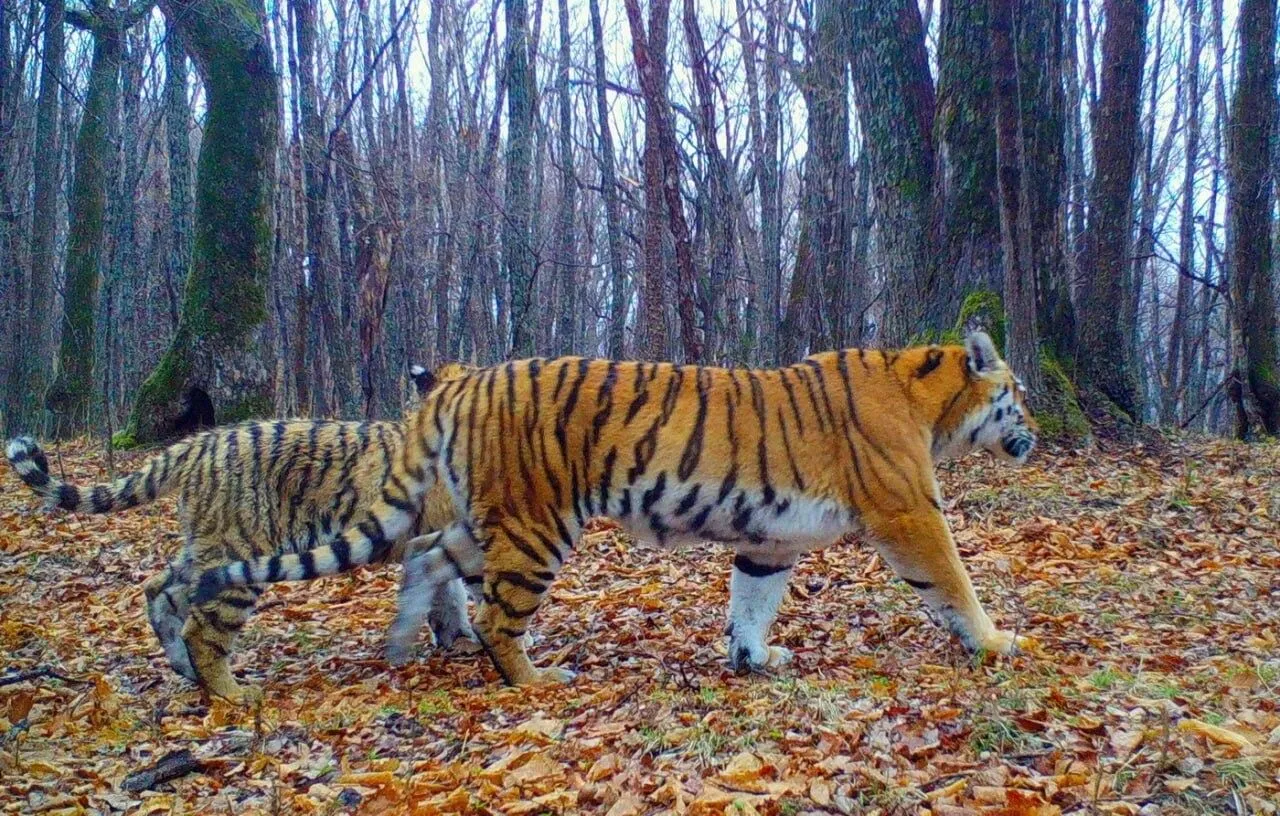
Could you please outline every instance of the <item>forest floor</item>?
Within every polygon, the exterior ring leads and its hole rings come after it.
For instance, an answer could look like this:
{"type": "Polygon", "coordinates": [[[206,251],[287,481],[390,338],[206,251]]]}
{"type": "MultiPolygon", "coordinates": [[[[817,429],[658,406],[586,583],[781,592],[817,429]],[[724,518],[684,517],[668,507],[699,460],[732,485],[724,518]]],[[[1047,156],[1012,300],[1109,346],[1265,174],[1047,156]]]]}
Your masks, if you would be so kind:
{"type": "MultiPolygon", "coordinates": [[[[980,597],[999,625],[1019,630],[1031,642],[1021,655],[976,664],[928,618],[908,586],[892,578],[870,548],[856,543],[812,554],[802,561],[773,634],[797,659],[776,677],[735,677],[726,667],[722,634],[730,557],[715,545],[668,552],[630,546],[607,528],[588,535],[535,619],[535,662],[569,666],[581,674],[568,688],[503,689],[486,658],[430,653],[406,669],[390,669],[381,656],[400,569],[389,567],[270,591],[245,631],[233,662],[240,676],[265,688],[266,703],[255,712],[210,703],[169,669],[146,621],[140,584],[179,549],[172,500],[107,517],[49,515],[4,466],[0,488],[0,812],[267,813],[717,813],[1277,813],[1280,800],[1280,447],[1172,440],[1146,447],[1039,452],[1020,470],[979,455],[942,468],[946,510],[980,597]],[[199,762],[198,770],[144,792],[128,793],[125,778],[180,750],[199,762]]],[[[82,482],[104,477],[103,457],[86,446],[65,446],[53,467],[82,482]]]]}

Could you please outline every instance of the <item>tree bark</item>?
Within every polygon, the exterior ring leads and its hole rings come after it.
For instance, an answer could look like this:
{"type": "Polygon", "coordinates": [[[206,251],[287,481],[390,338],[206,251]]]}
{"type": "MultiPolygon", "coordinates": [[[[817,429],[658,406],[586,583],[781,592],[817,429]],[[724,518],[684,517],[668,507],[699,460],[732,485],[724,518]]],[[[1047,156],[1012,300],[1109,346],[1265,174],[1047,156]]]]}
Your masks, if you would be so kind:
{"type": "Polygon", "coordinates": [[[190,132],[192,114],[188,96],[188,74],[186,53],[177,30],[170,23],[166,29],[165,52],[166,77],[164,91],[169,193],[170,234],[166,268],[166,289],[172,326],[175,330],[179,317],[179,294],[188,273],[191,255],[193,206],[191,189],[190,132]]]}
{"type": "Polygon", "coordinates": [[[506,53],[508,128],[506,159],[506,189],[502,248],[505,271],[511,294],[512,354],[516,357],[531,357],[534,353],[534,343],[532,303],[534,272],[531,220],[530,177],[532,163],[534,117],[533,108],[534,80],[529,66],[528,15],[525,0],[504,0],[506,19],[506,53]]]}
{"type": "Polygon", "coordinates": [[[877,213],[877,233],[886,276],[884,316],[879,337],[881,345],[902,345],[926,332],[936,333],[950,327],[951,321],[944,309],[955,287],[938,265],[930,262],[930,237],[933,233],[931,197],[934,161],[932,138],[935,103],[934,89],[927,62],[921,18],[915,0],[888,0],[880,3],[857,3],[853,6],[851,28],[854,91],[868,157],[877,213]]]}
{"type": "Polygon", "coordinates": [[[821,0],[814,5],[814,29],[808,49],[809,62],[796,76],[808,111],[808,150],[805,161],[799,242],[786,311],[779,332],[779,363],[786,364],[799,360],[807,351],[847,347],[854,344],[861,312],[854,305],[854,295],[868,288],[864,268],[852,258],[852,170],[849,159],[848,56],[848,34],[840,5],[832,0],[821,0]],[[809,347],[809,340],[816,336],[819,347],[809,347]]]}
{"type": "Polygon", "coordinates": [[[632,37],[632,49],[643,90],[646,105],[643,168],[645,211],[642,245],[645,268],[641,303],[642,313],[637,342],[637,356],[642,359],[661,360],[667,357],[666,332],[664,306],[667,287],[663,251],[664,172],[660,144],[660,125],[654,103],[650,101],[657,94],[651,87],[663,78],[654,75],[661,68],[653,64],[649,50],[654,40],[659,38],[665,50],[665,18],[668,0],[652,0],[650,30],[653,35],[654,22],[660,24],[657,38],[646,35],[637,0],[624,0],[632,37]]]}
{"type": "Polygon", "coordinates": [[[1005,358],[1033,395],[1042,394],[1037,325],[1036,271],[1032,243],[1031,207],[1029,181],[1023,144],[1026,133],[1021,117],[1020,90],[1030,91],[1034,85],[1022,83],[1017,59],[1015,25],[1015,0],[990,0],[990,64],[993,80],[1000,232],[1002,239],[1004,308],[1007,328],[1005,358]]]}
{"type": "Polygon", "coordinates": [[[558,140],[560,171],[560,198],[556,224],[558,269],[556,277],[561,286],[556,329],[556,353],[563,355],[571,354],[576,348],[578,315],[578,265],[574,227],[577,185],[572,138],[572,103],[569,84],[570,50],[568,0],[558,0],[559,36],[559,58],[557,74],[557,90],[559,106],[559,127],[558,140]]]}
{"type": "Polygon", "coordinates": [[[1105,5],[1106,25],[1103,37],[1102,87],[1094,142],[1095,168],[1081,282],[1077,360],[1082,383],[1097,390],[1134,421],[1143,415],[1133,355],[1133,327],[1125,305],[1129,302],[1132,235],[1132,206],[1139,133],[1139,111],[1145,49],[1147,12],[1145,0],[1107,0],[1105,5]]]}
{"type": "Polygon", "coordinates": [[[100,4],[91,11],[69,13],[68,22],[92,33],[94,46],[86,96],[75,148],[75,169],[69,201],[69,225],[61,337],[56,376],[46,396],[46,405],[54,412],[56,434],[66,439],[88,430],[94,393],[95,319],[99,281],[107,255],[105,241],[107,191],[116,172],[117,149],[114,141],[119,129],[120,70],[125,31],[150,8],[149,4],[120,12],[100,4]]]}
{"type": "Polygon", "coordinates": [[[206,89],[208,109],[197,168],[195,240],[178,331],[167,353],[140,390],[126,433],[138,442],[152,441],[167,434],[184,394],[191,388],[201,388],[212,400],[220,423],[267,414],[272,408],[271,378],[262,356],[266,315],[265,291],[270,269],[272,200],[278,132],[277,114],[278,82],[263,28],[263,0],[162,0],[162,8],[194,58],[206,89]]]}
{"type": "Polygon", "coordinates": [[[608,333],[608,355],[617,360],[624,355],[625,322],[627,309],[624,259],[622,247],[620,206],[618,200],[616,166],[612,134],[609,122],[606,88],[604,37],[598,0],[588,0],[592,27],[594,84],[600,160],[601,184],[604,198],[610,274],[610,323],[608,333]]]}
{"type": "Polygon", "coordinates": [[[1185,67],[1186,123],[1182,195],[1179,235],[1179,262],[1182,268],[1178,276],[1173,318],[1171,326],[1161,413],[1162,423],[1172,423],[1177,419],[1179,403],[1185,395],[1190,378],[1190,364],[1193,354],[1188,329],[1189,313],[1191,306],[1191,276],[1196,268],[1195,247],[1196,178],[1199,158],[1201,90],[1200,85],[1200,55],[1202,48],[1201,19],[1201,0],[1186,0],[1189,49],[1185,67]]]}
{"type": "Polygon", "coordinates": [[[1228,252],[1231,264],[1231,291],[1238,331],[1235,378],[1243,392],[1247,422],[1237,422],[1236,436],[1248,439],[1256,429],[1252,427],[1255,416],[1265,434],[1280,435],[1280,355],[1277,350],[1277,321],[1271,214],[1274,206],[1271,149],[1277,123],[1277,83],[1275,52],[1277,29],[1275,0],[1243,0],[1240,7],[1240,44],[1236,75],[1238,83],[1232,102],[1228,132],[1228,252]]]}
{"type": "Polygon", "coordinates": [[[963,294],[977,290],[1000,292],[1007,265],[1001,267],[1002,225],[997,199],[996,134],[994,122],[991,43],[992,29],[988,0],[943,0],[941,11],[937,103],[933,132],[936,149],[934,177],[934,206],[938,211],[938,262],[952,278],[952,287],[939,291],[944,317],[957,315],[963,294]]]}
{"type": "MultiPolygon", "coordinates": [[[[61,1],[45,3],[43,43],[36,117],[35,144],[44,148],[33,150],[33,203],[30,274],[26,288],[25,314],[32,320],[37,314],[50,315],[55,307],[55,276],[60,151],[53,147],[60,143],[60,90],[65,56],[64,5],[61,1]]],[[[52,373],[55,350],[53,346],[57,324],[52,318],[34,321],[31,339],[20,364],[13,367],[6,414],[7,434],[39,433],[44,423],[44,398],[52,373]]]]}

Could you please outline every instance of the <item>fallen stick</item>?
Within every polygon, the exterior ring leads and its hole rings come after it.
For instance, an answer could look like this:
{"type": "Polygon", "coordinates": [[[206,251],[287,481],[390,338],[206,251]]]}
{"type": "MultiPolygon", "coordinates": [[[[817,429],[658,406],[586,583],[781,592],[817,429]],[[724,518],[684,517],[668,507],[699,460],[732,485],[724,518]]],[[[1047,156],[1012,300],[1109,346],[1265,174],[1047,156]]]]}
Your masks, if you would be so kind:
{"type": "Polygon", "coordinates": [[[189,750],[185,749],[168,754],[146,769],[131,774],[123,780],[120,787],[124,791],[133,793],[152,789],[161,784],[189,774],[203,771],[205,765],[193,756],[189,750]]]}
{"type": "Polygon", "coordinates": [[[0,686],[4,686],[28,681],[45,677],[56,679],[65,682],[75,684],[85,684],[89,682],[68,677],[48,667],[41,667],[36,669],[0,677],[0,686]]]}

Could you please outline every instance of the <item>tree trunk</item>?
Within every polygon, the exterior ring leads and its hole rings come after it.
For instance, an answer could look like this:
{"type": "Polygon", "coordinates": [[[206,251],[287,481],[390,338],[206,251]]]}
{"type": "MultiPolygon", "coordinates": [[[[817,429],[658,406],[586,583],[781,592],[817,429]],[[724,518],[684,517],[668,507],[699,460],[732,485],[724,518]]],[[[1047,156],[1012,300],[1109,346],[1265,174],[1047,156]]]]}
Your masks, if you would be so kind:
{"type": "Polygon", "coordinates": [[[700,148],[707,158],[707,176],[711,211],[709,216],[710,258],[706,274],[698,281],[699,303],[705,342],[704,358],[708,363],[724,362],[723,335],[721,328],[725,292],[734,268],[736,236],[734,211],[736,207],[733,191],[736,182],[732,168],[719,146],[715,102],[715,96],[706,49],[693,0],[684,0],[682,19],[690,52],[690,66],[693,76],[698,106],[695,121],[700,148]]]}
{"type": "Polygon", "coordinates": [[[1033,251],[1029,179],[1023,145],[1026,132],[1022,127],[1019,90],[1031,91],[1034,86],[1021,83],[1015,40],[1015,0],[990,0],[990,64],[993,80],[1000,230],[1002,238],[1004,308],[1007,328],[1005,358],[1033,395],[1042,394],[1037,327],[1036,269],[1033,251]]]}
{"type": "Polygon", "coordinates": [[[531,310],[534,278],[531,220],[530,177],[532,162],[534,115],[533,108],[534,80],[529,66],[528,17],[525,0],[504,0],[506,19],[506,56],[508,123],[508,138],[506,154],[506,189],[502,239],[503,262],[511,294],[512,354],[516,357],[528,357],[534,354],[533,314],[531,310]]]}
{"type": "Polygon", "coordinates": [[[263,0],[162,0],[162,8],[194,58],[206,89],[208,109],[197,167],[195,241],[178,332],[166,354],[140,390],[126,433],[139,443],[160,438],[170,430],[180,402],[189,389],[198,388],[212,399],[219,423],[265,415],[272,410],[271,378],[262,356],[266,315],[265,291],[270,269],[272,197],[278,132],[277,109],[278,82],[263,28],[263,0]]]}
{"type": "Polygon", "coordinates": [[[1177,419],[1179,402],[1185,397],[1190,377],[1190,362],[1193,356],[1188,328],[1192,292],[1191,277],[1196,267],[1195,251],[1196,175],[1198,167],[1200,130],[1200,55],[1202,47],[1201,22],[1201,0],[1186,0],[1189,49],[1186,65],[1186,126],[1183,181],[1179,236],[1179,261],[1181,268],[1178,276],[1174,314],[1171,327],[1161,414],[1162,423],[1172,423],[1177,419]]]}
{"type": "MultiPolygon", "coordinates": [[[[663,248],[664,172],[660,144],[661,140],[656,101],[651,101],[657,93],[651,87],[663,79],[654,74],[662,68],[654,65],[649,50],[654,38],[646,35],[637,0],[624,0],[632,38],[632,49],[644,93],[646,106],[644,150],[642,160],[643,169],[645,210],[642,246],[645,265],[643,290],[641,299],[642,313],[637,342],[637,356],[642,359],[655,360],[665,359],[667,346],[664,307],[667,289],[663,248]]],[[[651,35],[655,23],[659,23],[661,43],[665,49],[665,28],[666,0],[652,0],[650,28],[651,35]]]]}
{"type": "Polygon", "coordinates": [[[55,351],[53,346],[57,324],[54,319],[33,320],[37,314],[51,315],[55,307],[55,275],[60,152],[56,147],[60,142],[60,86],[65,55],[64,6],[62,2],[45,3],[43,46],[36,117],[35,144],[44,148],[33,150],[33,185],[34,189],[31,248],[31,269],[26,289],[25,314],[34,321],[32,333],[20,365],[14,366],[6,414],[8,435],[24,432],[38,433],[44,424],[44,398],[51,376],[55,351]]]}
{"type": "Polygon", "coordinates": [[[933,131],[936,150],[934,177],[934,206],[938,212],[938,263],[953,279],[949,290],[938,291],[944,318],[957,315],[963,294],[978,290],[1000,292],[1007,265],[1001,267],[1002,227],[997,198],[996,137],[994,121],[990,43],[992,33],[987,0],[946,0],[942,3],[936,116],[933,131]]]}
{"type": "Polygon", "coordinates": [[[1250,422],[1237,423],[1236,436],[1249,439],[1255,429],[1251,427],[1254,415],[1267,435],[1280,435],[1280,355],[1277,350],[1277,318],[1272,240],[1273,182],[1270,148],[1277,124],[1277,80],[1275,54],[1277,29],[1275,0],[1243,0],[1240,7],[1240,44],[1236,75],[1238,82],[1231,109],[1228,133],[1228,252],[1231,264],[1231,291],[1238,333],[1235,373],[1250,422]]]}
{"type": "Polygon", "coordinates": [[[164,95],[168,166],[170,231],[166,283],[172,327],[176,329],[179,317],[179,293],[185,281],[190,266],[192,235],[192,206],[190,152],[190,131],[192,114],[188,97],[188,74],[186,53],[177,30],[170,24],[166,28],[165,51],[166,77],[164,95]]]}
{"type": "Polygon", "coordinates": [[[785,365],[799,360],[807,351],[847,347],[854,342],[854,325],[861,315],[854,307],[854,294],[869,288],[863,267],[852,259],[852,170],[849,159],[848,60],[848,35],[839,4],[830,0],[823,0],[815,5],[808,64],[796,76],[808,111],[808,150],[805,161],[799,242],[786,311],[779,332],[779,362],[785,365]],[[809,342],[816,334],[820,347],[809,347],[809,342]]]}
{"type": "Polygon", "coordinates": [[[73,24],[92,33],[94,46],[85,102],[75,146],[75,171],[69,201],[69,225],[61,338],[56,377],[46,396],[46,405],[55,413],[55,433],[64,438],[78,435],[88,429],[94,392],[95,318],[99,281],[107,255],[105,241],[105,212],[108,188],[114,178],[118,154],[115,143],[119,124],[120,69],[125,30],[142,15],[141,9],[120,12],[102,6],[91,12],[72,12],[67,19],[73,24]]]}
{"type": "Polygon", "coordinates": [[[902,345],[926,332],[936,333],[950,327],[952,321],[944,308],[955,288],[948,271],[930,262],[930,236],[933,232],[931,197],[934,161],[932,137],[935,104],[934,89],[927,62],[921,18],[915,0],[887,0],[881,3],[856,3],[853,7],[851,29],[854,92],[868,157],[877,213],[877,232],[886,278],[884,318],[879,335],[880,345],[902,345]]]}
{"type": "Polygon", "coordinates": [[[1145,48],[1147,10],[1145,0],[1106,0],[1106,25],[1103,37],[1102,85],[1093,152],[1096,157],[1080,295],[1080,322],[1076,356],[1082,383],[1095,389],[1134,421],[1141,419],[1142,409],[1133,354],[1133,327],[1125,305],[1129,302],[1132,235],[1132,206],[1139,133],[1139,111],[1145,48]]]}
{"type": "Polygon", "coordinates": [[[557,251],[559,268],[556,276],[561,286],[556,329],[556,353],[564,355],[575,351],[578,316],[578,264],[574,230],[577,184],[574,167],[574,154],[572,140],[572,103],[569,84],[570,50],[568,0],[558,0],[559,29],[559,59],[557,77],[557,91],[559,98],[559,130],[558,139],[560,170],[560,197],[556,229],[559,245],[557,251]]]}
{"type": "Polygon", "coordinates": [[[627,308],[624,263],[613,139],[609,121],[606,89],[604,36],[598,0],[589,0],[593,42],[594,84],[600,158],[601,184],[604,198],[610,274],[610,320],[608,334],[608,353],[611,358],[618,359],[625,355],[624,334],[627,308]]]}

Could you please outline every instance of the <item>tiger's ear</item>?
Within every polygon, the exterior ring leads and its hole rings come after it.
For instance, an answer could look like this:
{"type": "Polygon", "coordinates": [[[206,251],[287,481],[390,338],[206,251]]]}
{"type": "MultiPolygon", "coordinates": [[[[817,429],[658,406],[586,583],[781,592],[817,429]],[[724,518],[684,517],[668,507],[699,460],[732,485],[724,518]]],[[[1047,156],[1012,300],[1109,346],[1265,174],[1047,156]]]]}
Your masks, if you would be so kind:
{"type": "Polygon", "coordinates": [[[435,384],[435,378],[431,372],[422,366],[417,364],[412,364],[409,370],[416,392],[419,397],[425,396],[435,384]]]}
{"type": "Polygon", "coordinates": [[[968,356],[969,369],[974,373],[980,375],[988,373],[994,370],[1000,361],[1000,357],[989,335],[980,330],[971,332],[965,337],[965,346],[968,356]]]}

